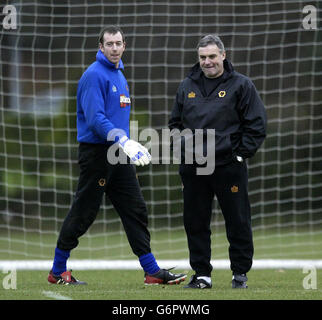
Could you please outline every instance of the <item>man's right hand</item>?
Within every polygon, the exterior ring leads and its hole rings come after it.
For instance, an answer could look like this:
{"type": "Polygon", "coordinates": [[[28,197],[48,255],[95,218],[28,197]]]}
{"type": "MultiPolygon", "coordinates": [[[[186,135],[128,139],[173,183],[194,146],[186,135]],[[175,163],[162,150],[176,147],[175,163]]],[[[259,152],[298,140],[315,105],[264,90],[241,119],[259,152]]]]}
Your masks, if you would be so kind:
{"type": "Polygon", "coordinates": [[[128,138],[127,136],[123,136],[118,142],[120,147],[133,163],[138,166],[142,166],[146,165],[150,163],[152,158],[150,154],[146,148],[139,143],[135,141],[128,138]]]}

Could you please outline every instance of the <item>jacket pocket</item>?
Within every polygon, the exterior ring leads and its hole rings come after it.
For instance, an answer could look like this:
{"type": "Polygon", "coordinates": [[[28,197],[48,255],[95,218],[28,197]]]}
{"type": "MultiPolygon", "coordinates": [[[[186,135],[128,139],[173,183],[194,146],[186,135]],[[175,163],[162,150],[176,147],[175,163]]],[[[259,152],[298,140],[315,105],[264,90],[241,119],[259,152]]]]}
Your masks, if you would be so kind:
{"type": "Polygon", "coordinates": [[[216,165],[228,162],[232,160],[233,154],[232,146],[230,138],[230,135],[223,135],[216,133],[216,148],[215,152],[216,158],[216,165]]]}

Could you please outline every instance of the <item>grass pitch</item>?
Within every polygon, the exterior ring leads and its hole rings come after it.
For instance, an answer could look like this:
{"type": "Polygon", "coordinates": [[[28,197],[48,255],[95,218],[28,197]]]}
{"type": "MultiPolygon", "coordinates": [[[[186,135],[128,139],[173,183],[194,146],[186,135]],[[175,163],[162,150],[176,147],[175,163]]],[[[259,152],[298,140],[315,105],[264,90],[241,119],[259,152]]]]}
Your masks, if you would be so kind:
{"type": "MultiPolygon", "coordinates": [[[[63,286],[48,284],[47,279],[48,271],[17,271],[16,289],[4,289],[2,284],[0,288],[0,300],[322,300],[322,269],[316,270],[316,289],[304,289],[303,284],[304,278],[309,275],[300,270],[274,270],[251,270],[248,274],[249,279],[248,283],[249,288],[245,290],[231,290],[231,272],[227,270],[214,270],[212,276],[213,288],[209,290],[195,290],[183,289],[184,284],[188,282],[193,271],[189,271],[187,280],[179,285],[169,285],[147,286],[143,285],[143,271],[126,270],[118,271],[114,270],[80,271],[74,270],[73,273],[76,278],[88,282],[87,286],[63,286]]],[[[5,281],[6,274],[2,272],[0,276],[1,284],[5,281]]],[[[181,272],[186,270],[175,270],[181,272]]]]}

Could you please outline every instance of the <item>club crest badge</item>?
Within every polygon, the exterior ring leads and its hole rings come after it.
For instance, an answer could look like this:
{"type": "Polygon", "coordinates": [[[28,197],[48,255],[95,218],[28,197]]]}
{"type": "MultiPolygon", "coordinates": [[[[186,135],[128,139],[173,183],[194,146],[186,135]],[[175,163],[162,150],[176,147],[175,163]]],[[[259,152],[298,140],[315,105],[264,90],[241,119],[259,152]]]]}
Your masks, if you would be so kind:
{"type": "Polygon", "coordinates": [[[219,92],[218,95],[221,99],[222,98],[225,97],[226,93],[226,91],[223,91],[223,90],[219,92]]]}
{"type": "Polygon", "coordinates": [[[231,192],[233,193],[237,193],[239,190],[238,186],[235,185],[231,187],[231,192]]]}
{"type": "Polygon", "coordinates": [[[106,182],[107,181],[103,178],[101,178],[101,180],[100,178],[98,182],[99,186],[103,187],[104,185],[105,187],[106,182]]]}
{"type": "Polygon", "coordinates": [[[195,98],[196,96],[195,92],[192,91],[188,94],[188,98],[195,98]]]}

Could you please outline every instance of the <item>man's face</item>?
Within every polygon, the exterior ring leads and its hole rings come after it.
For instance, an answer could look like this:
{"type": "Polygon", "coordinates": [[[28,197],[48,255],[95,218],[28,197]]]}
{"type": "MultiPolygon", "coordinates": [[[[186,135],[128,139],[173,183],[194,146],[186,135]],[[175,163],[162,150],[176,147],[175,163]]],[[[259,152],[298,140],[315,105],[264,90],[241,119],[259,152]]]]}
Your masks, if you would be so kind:
{"type": "Polygon", "coordinates": [[[116,67],[117,67],[125,49],[125,42],[123,42],[121,33],[117,32],[116,34],[105,33],[103,39],[103,46],[100,42],[99,46],[101,51],[109,61],[116,65],[116,67]]]}
{"type": "Polygon", "coordinates": [[[224,68],[223,63],[226,56],[225,52],[224,50],[221,54],[217,45],[209,45],[205,47],[200,47],[198,50],[200,66],[206,77],[211,78],[216,78],[223,74],[224,70],[224,68]]]}

